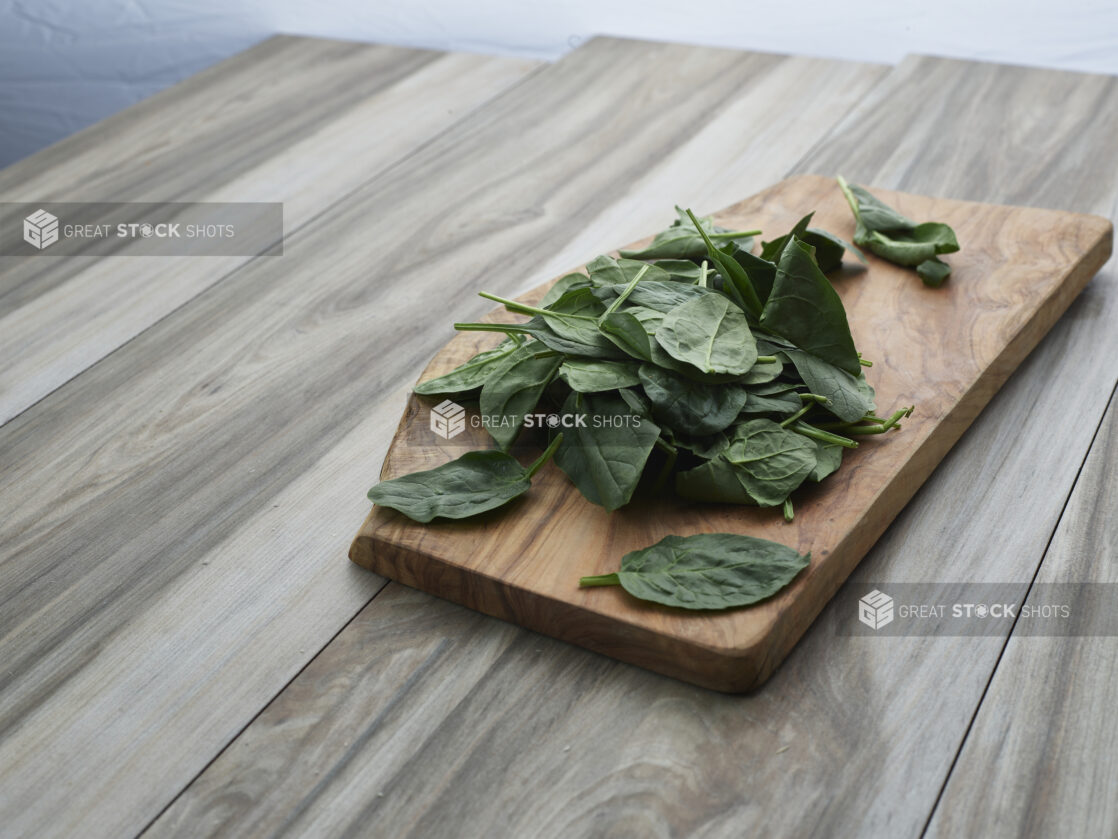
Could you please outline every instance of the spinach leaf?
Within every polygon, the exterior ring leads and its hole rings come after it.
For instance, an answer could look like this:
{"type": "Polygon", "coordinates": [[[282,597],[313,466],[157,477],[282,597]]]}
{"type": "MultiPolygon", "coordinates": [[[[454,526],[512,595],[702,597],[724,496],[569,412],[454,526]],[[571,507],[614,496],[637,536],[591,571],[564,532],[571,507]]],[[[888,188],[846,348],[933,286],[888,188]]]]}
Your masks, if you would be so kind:
{"type": "Polygon", "coordinates": [[[771,292],[776,272],[775,264],[751,253],[746,250],[738,249],[731,251],[728,255],[743,269],[756,292],[762,305],[768,298],[771,292]]]}
{"type": "Polygon", "coordinates": [[[586,266],[593,285],[600,287],[615,286],[625,287],[641,270],[645,268],[644,281],[669,282],[670,277],[667,271],[653,264],[625,258],[615,260],[611,257],[604,255],[596,258],[586,266]]]}
{"type": "Polygon", "coordinates": [[[736,427],[729,445],[721,456],[737,469],[739,481],[756,503],[763,507],[780,505],[810,474],[816,465],[816,444],[801,435],[787,430],[769,419],[753,419],[736,427]]]}
{"type": "Polygon", "coordinates": [[[686,437],[673,435],[672,440],[675,445],[686,450],[703,459],[708,460],[718,455],[729,445],[730,438],[725,430],[714,434],[701,437],[686,437]]]}
{"type": "Polygon", "coordinates": [[[834,288],[818,268],[805,245],[792,238],[780,258],[773,288],[760,319],[761,326],[792,342],[800,349],[853,375],[860,374],[861,365],[850,331],[843,305],[834,288]]]}
{"type": "Polygon", "coordinates": [[[782,417],[787,417],[797,412],[802,407],[802,403],[795,393],[790,391],[771,395],[754,392],[750,387],[747,400],[742,412],[743,417],[758,415],[774,415],[782,417]]]}
{"type": "Polygon", "coordinates": [[[703,274],[701,265],[693,261],[678,259],[662,259],[652,263],[657,267],[667,272],[668,278],[672,281],[681,282],[689,284],[698,284],[703,274]]]}
{"type": "Polygon", "coordinates": [[[738,376],[748,373],[757,360],[756,346],[743,312],[722,295],[711,292],[672,308],[664,318],[655,335],[657,341],[664,350],[677,360],[690,364],[705,373],[719,373],[738,376]]]}
{"type": "Polygon", "coordinates": [[[499,362],[508,356],[517,348],[518,344],[509,338],[496,347],[479,353],[455,369],[441,376],[429,379],[416,385],[413,392],[423,395],[461,396],[481,387],[496,368],[499,362]]]}
{"type": "Polygon", "coordinates": [[[752,419],[735,427],[726,447],[702,464],[677,476],[677,492],[686,497],[713,502],[751,504],[767,507],[780,505],[810,475],[816,464],[816,447],[814,442],[767,419],[752,419]]]}
{"type": "Polygon", "coordinates": [[[628,311],[618,311],[605,315],[599,322],[598,327],[602,335],[615,346],[629,356],[644,361],[652,361],[651,340],[643,324],[628,311]]]}
{"type": "Polygon", "coordinates": [[[819,482],[836,471],[841,465],[843,453],[843,446],[814,441],[817,448],[816,453],[816,464],[808,478],[814,482],[819,482]]]}
{"type": "Polygon", "coordinates": [[[637,372],[637,364],[614,361],[569,358],[559,367],[559,376],[577,393],[591,393],[638,386],[640,382],[637,372]]]}
{"type": "Polygon", "coordinates": [[[849,250],[858,260],[865,264],[867,259],[857,247],[834,234],[819,228],[807,228],[801,240],[815,249],[814,258],[821,271],[828,273],[840,267],[844,253],[849,250]]]}
{"type": "Polygon", "coordinates": [[[756,317],[761,313],[762,303],[746,271],[738,261],[731,255],[732,245],[725,251],[717,248],[707,233],[697,222],[692,212],[687,210],[687,214],[695,224],[706,246],[709,259],[716,265],[724,280],[724,291],[744,310],[756,317]]]}
{"type": "Polygon", "coordinates": [[[810,555],[800,555],[792,548],[755,537],[721,533],[703,533],[685,537],[671,535],[650,547],[625,554],[618,573],[580,578],[580,586],[620,585],[630,594],[640,599],[686,609],[722,609],[749,605],[768,598],[789,584],[809,563],[810,555]]]}
{"type": "Polygon", "coordinates": [[[563,296],[566,292],[582,288],[588,288],[593,285],[591,280],[587,275],[576,272],[561,276],[547,291],[539,304],[540,308],[548,308],[563,296]]]}
{"type": "Polygon", "coordinates": [[[598,328],[598,320],[607,309],[590,288],[576,288],[565,293],[548,308],[538,312],[536,316],[542,318],[553,333],[566,340],[593,348],[598,352],[605,354],[612,350],[610,343],[601,334],[598,328]]]}
{"type": "MultiPolygon", "coordinates": [[[[642,279],[630,293],[627,300],[628,305],[650,309],[666,314],[679,304],[711,292],[702,288],[677,282],[642,279]]],[[[596,295],[602,300],[620,295],[626,287],[614,285],[598,289],[596,295]]]]}
{"type": "Polygon", "coordinates": [[[799,221],[789,233],[770,242],[763,243],[761,258],[773,263],[777,262],[789,242],[794,238],[803,242],[813,248],[813,257],[822,272],[828,273],[841,265],[843,254],[848,250],[865,264],[865,257],[857,248],[836,235],[822,229],[809,227],[810,221],[815,213],[810,213],[799,221]]]}
{"type": "Polygon", "coordinates": [[[739,380],[741,384],[750,385],[758,385],[768,383],[780,376],[783,371],[783,363],[778,359],[774,361],[756,362],[743,377],[739,380]]]}
{"type": "Polygon", "coordinates": [[[457,459],[430,470],[413,473],[380,483],[369,490],[368,497],[376,505],[395,509],[417,522],[426,523],[436,518],[460,519],[498,508],[527,491],[532,477],[562,443],[561,433],[536,462],[526,469],[512,455],[496,450],[471,451],[457,459]]]}
{"type": "Polygon", "coordinates": [[[624,310],[640,322],[649,336],[654,336],[656,331],[659,327],[666,315],[656,310],[642,306],[631,305],[624,310]]]}
{"type": "Polygon", "coordinates": [[[581,425],[576,421],[564,431],[564,440],[555,454],[556,465],[566,474],[587,500],[613,511],[631,500],[652,449],[660,435],[660,428],[647,417],[636,416],[623,398],[611,393],[589,395],[572,393],[564,403],[563,414],[568,417],[583,417],[585,421],[581,425]]]}
{"type": "Polygon", "coordinates": [[[776,264],[784,252],[788,243],[794,239],[802,239],[814,214],[812,211],[799,220],[790,232],[771,241],[762,243],[761,259],[776,264]]]}
{"type": "Polygon", "coordinates": [[[523,424],[525,416],[535,408],[544,390],[554,377],[563,359],[559,355],[537,357],[538,348],[529,344],[518,348],[502,361],[482,387],[479,399],[479,407],[486,429],[503,449],[507,449],[515,439],[523,424]]]}
{"type": "Polygon", "coordinates": [[[855,218],[856,230],[853,243],[865,247],[878,256],[902,266],[914,267],[927,285],[940,286],[950,273],[950,267],[936,256],[959,251],[959,247],[954,231],[946,224],[935,222],[916,223],[882,202],[862,187],[848,184],[840,175],[837,180],[855,218]]]}
{"type": "Polygon", "coordinates": [[[621,388],[618,392],[619,395],[629,408],[632,413],[643,417],[647,417],[651,415],[651,404],[641,390],[632,388],[621,388]]]}
{"type": "Polygon", "coordinates": [[[949,265],[941,260],[934,256],[920,263],[916,268],[917,273],[921,278],[926,286],[937,287],[941,286],[950,274],[951,269],[949,265]]]}
{"type": "Polygon", "coordinates": [[[717,384],[704,384],[651,364],[641,364],[638,373],[645,393],[652,404],[654,417],[682,433],[692,436],[703,436],[717,432],[731,425],[746,402],[746,389],[735,383],[717,384]]]}
{"type": "Polygon", "coordinates": [[[874,393],[861,371],[855,376],[809,353],[791,349],[782,351],[795,367],[810,392],[826,397],[828,401],[825,407],[839,419],[845,422],[855,422],[874,409],[874,393]]]}
{"type": "Polygon", "coordinates": [[[720,450],[715,453],[705,462],[693,468],[677,473],[675,487],[676,493],[683,498],[709,503],[725,503],[756,506],[757,502],[748,492],[740,479],[739,469],[725,458],[720,450]]]}
{"type": "Polygon", "coordinates": [[[711,217],[695,218],[677,206],[676,210],[678,218],[670,227],[655,236],[649,246],[638,251],[626,250],[620,251],[620,255],[625,258],[645,260],[661,259],[700,260],[706,255],[707,247],[699,228],[712,239],[722,241],[733,242],[748,250],[752,243],[752,237],[761,231],[732,231],[714,226],[711,217]]]}

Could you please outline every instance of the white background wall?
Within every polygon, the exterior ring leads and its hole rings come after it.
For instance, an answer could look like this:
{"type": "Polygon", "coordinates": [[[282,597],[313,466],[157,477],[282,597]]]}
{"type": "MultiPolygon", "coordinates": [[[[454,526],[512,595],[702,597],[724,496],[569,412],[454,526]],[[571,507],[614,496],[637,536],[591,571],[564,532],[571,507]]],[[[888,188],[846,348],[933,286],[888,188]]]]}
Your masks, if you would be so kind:
{"type": "Polygon", "coordinates": [[[1062,2],[991,0],[893,0],[887,3],[858,0],[572,0],[544,3],[527,0],[0,0],[0,166],[8,164],[279,31],[450,50],[513,54],[554,59],[596,33],[891,63],[912,52],[1105,73],[1118,74],[1118,0],[1066,0],[1062,2]]]}

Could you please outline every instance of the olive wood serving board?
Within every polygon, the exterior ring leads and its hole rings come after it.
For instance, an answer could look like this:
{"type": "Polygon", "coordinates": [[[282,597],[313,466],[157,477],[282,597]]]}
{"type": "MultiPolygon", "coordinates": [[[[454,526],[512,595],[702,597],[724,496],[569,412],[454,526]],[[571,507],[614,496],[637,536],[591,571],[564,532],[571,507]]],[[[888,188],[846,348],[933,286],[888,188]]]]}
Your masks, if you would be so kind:
{"type": "MultiPolygon", "coordinates": [[[[926,288],[915,273],[870,256],[867,269],[851,258],[831,277],[846,307],[856,346],[874,365],[865,374],[876,390],[879,415],[913,403],[917,407],[900,432],[865,438],[858,449],[847,452],[841,469],[820,484],[795,493],[795,521],[786,524],[778,510],[641,498],[611,514],[586,501],[551,462],[536,475],[530,492],[506,507],[472,520],[420,525],[391,510],[374,507],[351,545],[350,558],[362,567],[421,590],[606,655],[719,691],[744,692],[764,683],[850,573],[1015,368],[1038,343],[1112,253],[1112,225],[1106,218],[1040,209],[991,205],[870,189],[915,221],[940,220],[955,228],[962,251],[946,257],[954,272],[941,289],[926,288]],[[687,612],[638,601],[618,587],[579,589],[578,577],[617,571],[622,555],[673,534],[688,535],[701,532],[745,532],[811,552],[811,564],[781,593],[755,606],[719,612],[687,612]]],[[[717,224],[733,229],[763,228],[765,239],[785,233],[801,216],[815,209],[814,225],[852,239],[853,217],[833,179],[798,175],[715,214],[717,224]]],[[[382,480],[436,466],[471,449],[494,446],[485,431],[471,427],[447,441],[430,431],[430,408],[439,401],[412,395],[384,462],[382,480]]],[[[443,374],[501,338],[491,333],[460,332],[431,362],[421,379],[443,374]]],[[[526,301],[539,300],[549,283],[523,296],[526,301]]],[[[517,320],[502,309],[492,319],[517,320]]],[[[524,463],[539,451],[522,450],[524,463]]]]}

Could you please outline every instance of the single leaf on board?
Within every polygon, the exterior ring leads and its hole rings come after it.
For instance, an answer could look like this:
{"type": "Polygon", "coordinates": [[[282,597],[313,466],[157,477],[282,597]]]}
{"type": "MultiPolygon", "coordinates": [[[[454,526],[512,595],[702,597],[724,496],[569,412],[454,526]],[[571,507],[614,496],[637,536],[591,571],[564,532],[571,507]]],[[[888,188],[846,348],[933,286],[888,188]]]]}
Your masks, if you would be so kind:
{"type": "Polygon", "coordinates": [[[837,180],[855,218],[856,226],[854,243],[865,247],[878,256],[903,266],[916,268],[918,274],[927,285],[937,287],[945,281],[950,273],[950,266],[938,259],[938,255],[957,252],[959,247],[954,231],[947,224],[936,222],[916,223],[882,202],[862,187],[848,184],[840,175],[837,180]]]}
{"type": "Polygon", "coordinates": [[[686,609],[722,609],[750,605],[772,596],[791,582],[809,563],[810,555],[800,555],[792,548],[755,537],[720,533],[704,533],[686,537],[675,535],[669,536],[652,546],[626,554],[621,561],[621,570],[614,574],[582,578],[579,583],[584,586],[621,585],[627,592],[640,599],[686,609]]]}
{"type": "Polygon", "coordinates": [[[380,483],[369,490],[368,497],[374,504],[396,510],[421,523],[427,523],[436,518],[461,519],[500,507],[530,489],[530,479],[561,445],[563,435],[559,435],[535,463],[525,469],[512,455],[496,450],[472,451],[455,460],[430,470],[413,473],[380,483]]]}

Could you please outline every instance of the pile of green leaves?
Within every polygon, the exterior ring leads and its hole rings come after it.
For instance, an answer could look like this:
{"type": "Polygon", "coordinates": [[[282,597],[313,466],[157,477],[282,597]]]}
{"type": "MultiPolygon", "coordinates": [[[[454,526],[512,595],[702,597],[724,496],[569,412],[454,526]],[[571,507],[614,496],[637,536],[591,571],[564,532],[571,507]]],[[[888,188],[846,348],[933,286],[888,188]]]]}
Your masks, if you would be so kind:
{"type": "Polygon", "coordinates": [[[866,248],[876,255],[901,266],[914,267],[925,284],[937,288],[949,277],[951,267],[937,257],[940,255],[957,252],[959,247],[954,231],[948,225],[938,222],[915,223],[873,196],[862,187],[848,184],[840,174],[837,179],[855,217],[856,227],[854,243],[866,248]]]}
{"type": "MultiPolygon", "coordinates": [[[[791,520],[793,495],[802,484],[822,481],[840,467],[844,450],[858,447],[858,438],[894,430],[911,408],[881,418],[876,413],[873,388],[867,383],[841,300],[824,273],[838,267],[850,245],[830,233],[810,227],[810,213],[786,234],[752,250],[754,231],[730,231],[677,208],[678,219],[643,249],[595,259],[581,272],[560,277],[536,307],[485,293],[481,294],[528,318],[520,323],[457,323],[456,329],[504,332],[505,339],[449,373],[417,385],[416,393],[461,402],[474,401],[498,449],[470,453],[439,468],[383,482],[370,491],[370,499],[422,522],[473,515],[500,507],[527,491],[531,476],[550,455],[587,500],[613,511],[629,503],[638,492],[673,493],[684,500],[778,507],[791,520]],[[542,413],[587,418],[583,424],[565,425],[539,461],[527,470],[507,453],[524,431],[525,417],[542,413]]],[[[705,539],[688,543],[687,577],[638,582],[663,564],[679,571],[680,544],[668,540],[650,548],[641,563],[630,554],[616,582],[638,597],[687,608],[723,608],[752,602],[783,587],[807,560],[789,549],[746,537],[704,534],[705,539]],[[790,575],[763,571],[773,555],[790,575]],[[694,562],[696,548],[708,559],[694,562]]]]}

